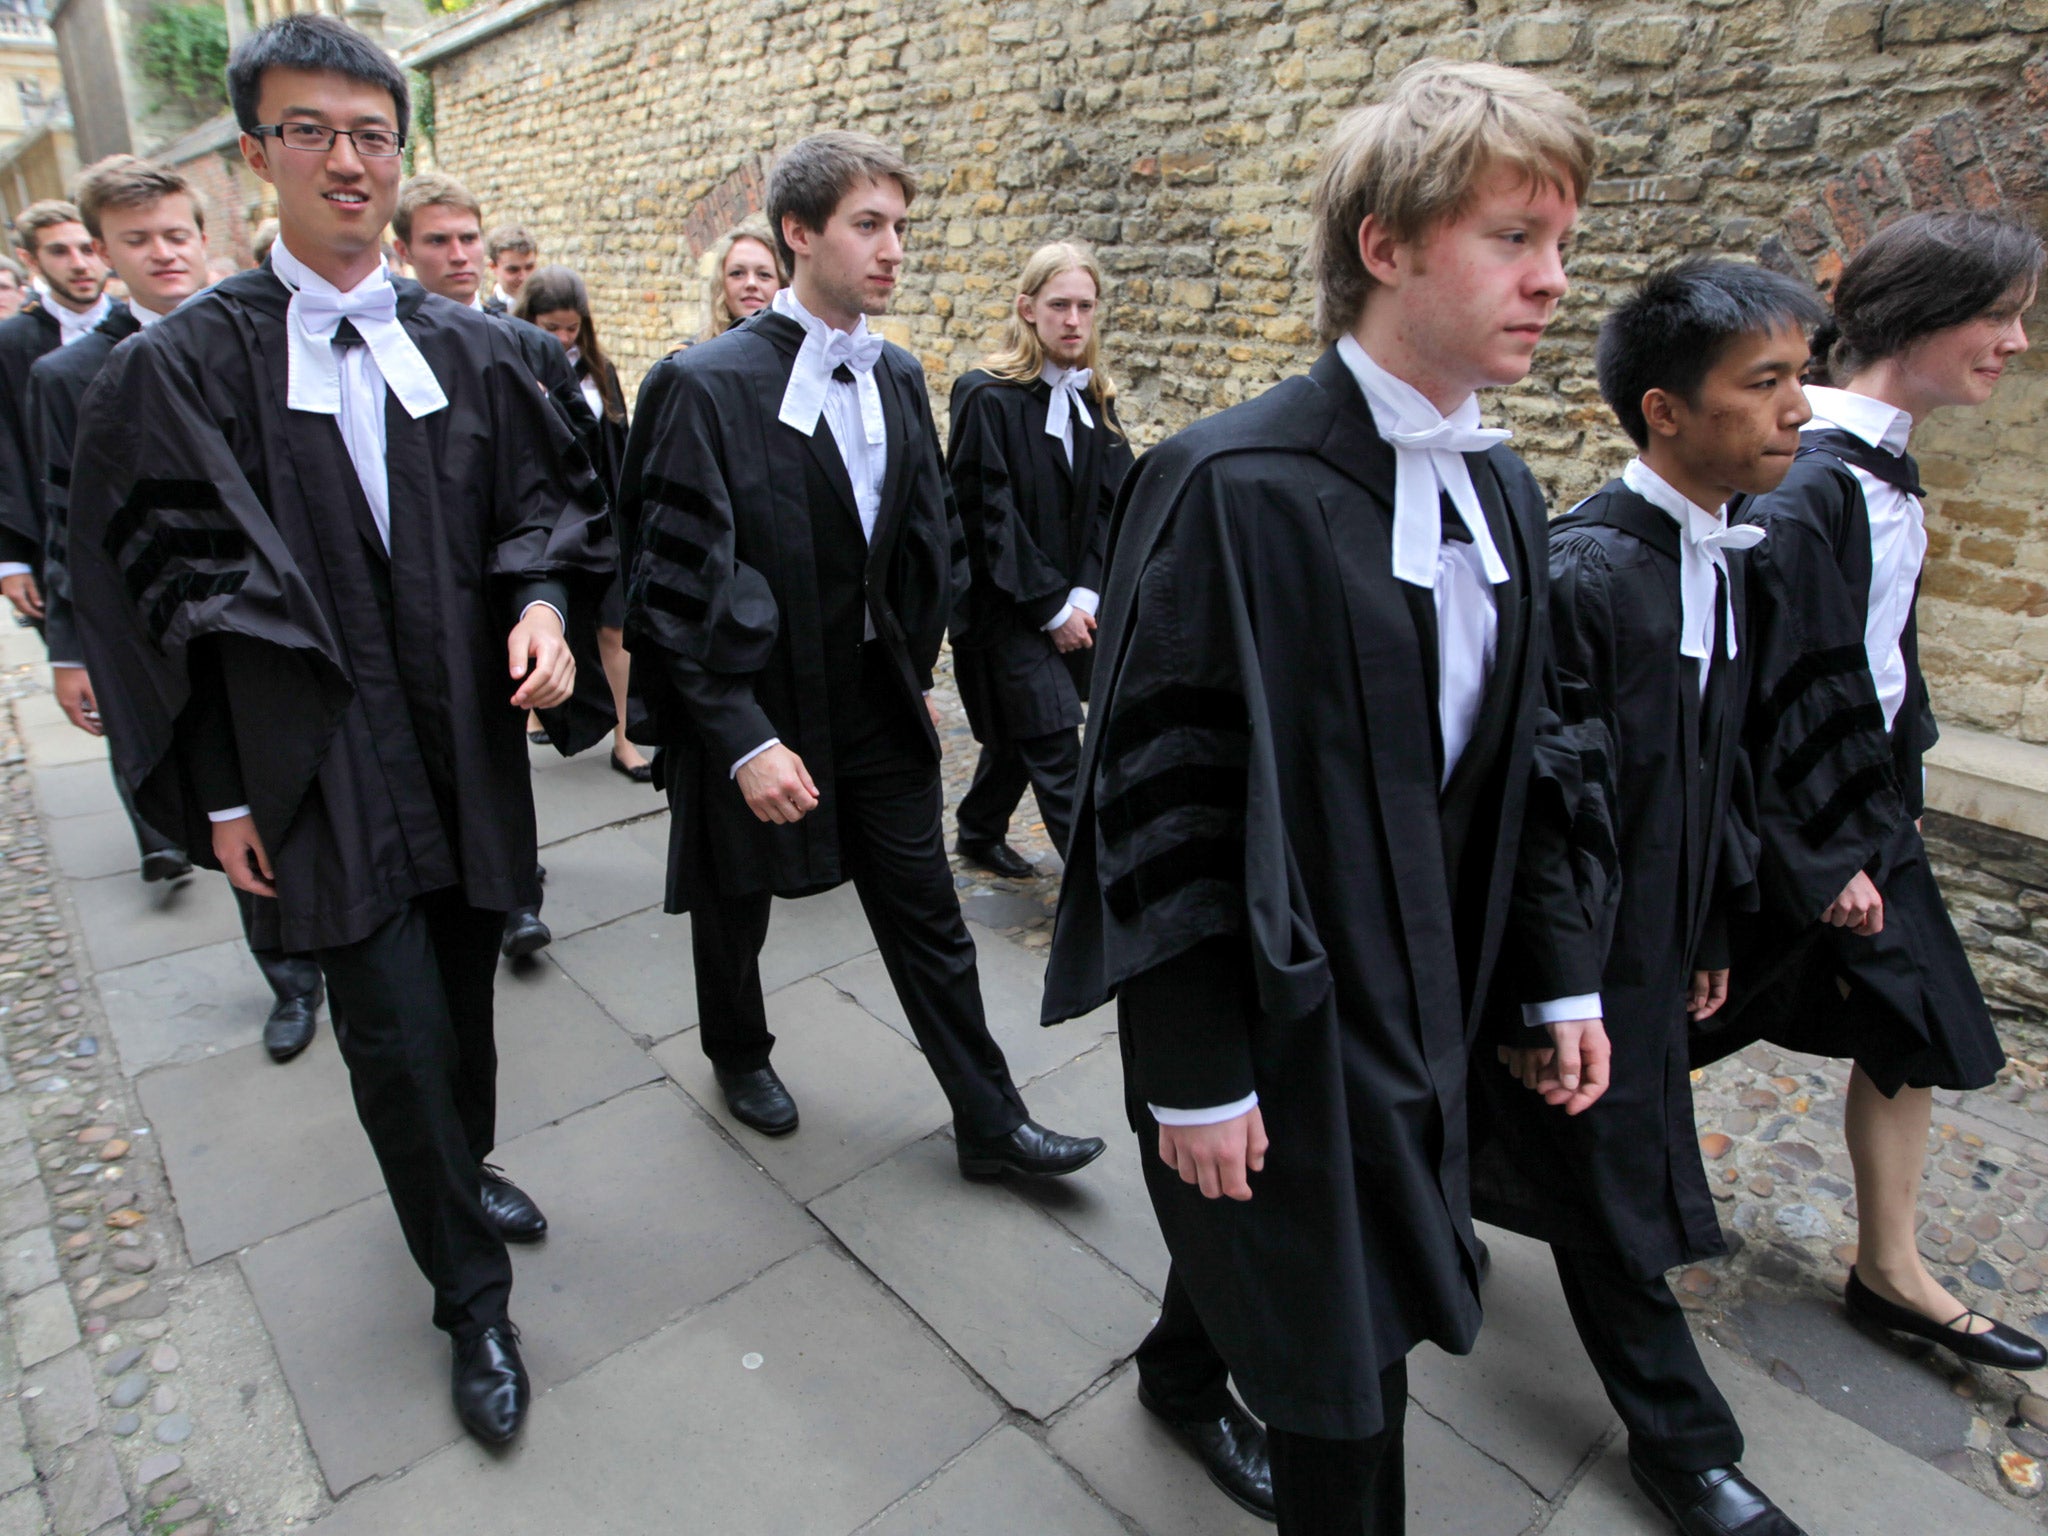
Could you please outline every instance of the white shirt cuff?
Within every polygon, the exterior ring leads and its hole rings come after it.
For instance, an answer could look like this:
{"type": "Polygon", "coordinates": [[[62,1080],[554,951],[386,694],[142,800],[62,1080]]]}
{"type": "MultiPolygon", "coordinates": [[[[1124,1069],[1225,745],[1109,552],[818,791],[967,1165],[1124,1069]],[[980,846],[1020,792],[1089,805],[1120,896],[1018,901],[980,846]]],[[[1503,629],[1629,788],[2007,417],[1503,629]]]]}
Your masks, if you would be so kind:
{"type": "Polygon", "coordinates": [[[0,579],[16,575],[34,575],[33,566],[19,562],[0,562],[0,579]]]}
{"type": "Polygon", "coordinates": [[[85,665],[82,661],[57,660],[52,659],[48,664],[54,669],[83,669],[85,665]]]}
{"type": "Polygon", "coordinates": [[[529,603],[522,609],[519,617],[521,621],[536,607],[545,607],[556,616],[566,636],[566,617],[560,608],[550,602],[538,599],[529,603]]]}
{"type": "Polygon", "coordinates": [[[1067,623],[1074,613],[1074,606],[1071,601],[1061,608],[1053,618],[1042,626],[1042,632],[1052,632],[1057,630],[1067,623]]]}
{"type": "Polygon", "coordinates": [[[213,823],[224,823],[252,815],[251,809],[247,804],[234,808],[208,812],[208,820],[213,823]]]}
{"type": "Polygon", "coordinates": [[[772,737],[733,762],[729,773],[729,778],[735,778],[739,769],[769,749],[780,744],[779,738],[772,737]]]}
{"type": "Polygon", "coordinates": [[[1076,587],[1069,593],[1069,602],[1072,607],[1094,617],[1099,611],[1100,597],[1099,593],[1090,589],[1076,587]]]}
{"type": "Polygon", "coordinates": [[[1588,994],[1523,1005],[1523,1019],[1526,1027],[1540,1027],[1555,1023],[1604,1018],[1600,994],[1588,994]]]}
{"type": "Polygon", "coordinates": [[[1147,1105],[1157,1124],[1176,1126],[1199,1126],[1219,1123],[1234,1119],[1247,1113],[1258,1105],[1258,1096],[1255,1091],[1239,1100],[1226,1105],[1189,1109],[1147,1105]]]}

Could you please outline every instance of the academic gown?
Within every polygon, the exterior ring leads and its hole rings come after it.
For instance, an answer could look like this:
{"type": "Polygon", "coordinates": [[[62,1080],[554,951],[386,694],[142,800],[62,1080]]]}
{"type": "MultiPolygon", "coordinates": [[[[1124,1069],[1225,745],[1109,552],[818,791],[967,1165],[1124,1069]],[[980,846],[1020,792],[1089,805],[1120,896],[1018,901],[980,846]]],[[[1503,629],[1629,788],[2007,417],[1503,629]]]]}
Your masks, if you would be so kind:
{"type": "Polygon", "coordinates": [[[1910,611],[1901,639],[1907,691],[1888,732],[1869,666],[1864,633],[1873,570],[1869,513],[1850,461],[1916,478],[1910,457],[1892,458],[1842,432],[1806,433],[1793,468],[1777,491],[1749,501],[1734,514],[1771,532],[1750,557],[1750,618],[1755,655],[1745,737],[1757,798],[1762,909],[1731,924],[1731,995],[1722,1022],[1695,1037],[1696,1066],[1762,1038],[1798,1051],[1855,1059],[1887,1094],[1903,1086],[1977,1088],[1993,1082],[2005,1055],[1935,879],[1915,821],[1923,810],[1922,756],[1939,735],[1918,656],[1915,612],[1910,611]],[[1884,924],[1877,935],[1856,935],[1817,920],[1859,870],[1868,872],[1884,898],[1884,924]]]}
{"type": "MultiPolygon", "coordinates": [[[[674,792],[667,910],[686,911],[723,895],[815,893],[847,879],[838,841],[832,709],[849,701],[865,709],[857,641],[828,656],[818,571],[825,540],[861,539],[850,478],[824,419],[809,438],[777,419],[804,331],[793,319],[765,310],[723,334],[657,362],[643,383],[629,435],[617,517],[634,696],[647,712],[632,739],[658,747],[657,778],[674,792]],[[794,825],[765,824],[749,812],[731,773],[732,763],[773,736],[800,756],[820,793],[819,806],[794,825]]],[[[885,654],[905,748],[936,763],[941,749],[922,700],[965,575],[965,554],[941,467],[921,367],[911,353],[887,345],[874,369],[886,420],[887,464],[875,529],[865,551],[865,609],[885,654]]]]}
{"type": "Polygon", "coordinates": [[[613,715],[588,618],[614,559],[602,496],[516,347],[496,323],[398,278],[398,316],[439,379],[449,405],[417,421],[386,391],[391,553],[382,544],[334,418],[287,408],[286,290],[266,266],[225,279],[116,351],[85,399],[72,484],[70,557],[80,631],[120,774],[151,823],[183,832],[196,856],[210,859],[208,810],[248,803],[276,870],[280,935],[251,939],[294,952],[344,946],[365,938],[416,896],[456,886],[471,907],[497,911],[537,902],[534,819],[522,713],[512,707],[505,638],[525,603],[547,597],[565,608],[579,672],[577,697],[546,716],[552,738],[565,753],[599,740],[613,715]]]}
{"type": "MultiPolygon", "coordinates": [[[[1481,1218],[1562,1246],[1609,1252],[1638,1280],[1724,1251],[1698,1148],[1690,1085],[1686,989],[1693,971],[1727,966],[1727,912],[1754,899],[1755,838],[1738,809],[1749,800],[1739,731],[1749,672],[1742,552],[1729,552],[1725,592],[1733,601],[1739,655],[1727,657],[1727,610],[1717,595],[1717,629],[1704,699],[1697,660],[1680,654],[1680,528],[1668,514],[1616,479],[1550,526],[1550,628],[1567,721],[1597,721],[1613,755],[1599,779],[1611,805],[1619,868],[1599,989],[1613,1054],[1611,1085],[1593,1110],[1574,1117],[1546,1105],[1483,1049],[1475,1060],[1474,1208],[1481,1218]]],[[[1520,1018],[1505,1018],[1498,1036],[1512,1043],[1520,1018]]]]}
{"type": "Polygon", "coordinates": [[[1393,460],[1350,373],[1333,349],[1310,372],[1180,434],[1142,459],[1123,489],[1104,602],[1079,807],[1048,972],[1043,1020],[1077,1018],[1143,975],[1169,974],[1222,943],[1238,955],[1246,986],[1191,984],[1191,1005],[1140,1040],[1125,1009],[1126,1098],[1144,1156],[1154,1159],[1147,1102],[1221,1105],[1255,1088],[1272,1145],[1250,1202],[1206,1201],[1168,1174],[1151,1188],[1176,1269],[1252,1412],[1295,1433],[1356,1440],[1382,1429],[1380,1373],[1425,1338],[1457,1353],[1469,1349],[1480,1319],[1467,1167],[1467,1068],[1489,982],[1524,1000],[1597,992],[1598,954],[1569,863],[1580,759],[1562,738],[1546,623],[1545,502],[1525,466],[1503,448],[1466,457],[1511,581],[1497,587],[1498,649],[1471,744],[1443,786],[1433,600],[1391,575],[1393,460]]]}
{"type": "Polygon", "coordinates": [[[1069,465],[1062,440],[1045,432],[1051,389],[1042,379],[1019,385],[975,369],[956,381],[951,404],[948,468],[972,571],[970,594],[953,634],[955,675],[975,739],[989,746],[1078,728],[1091,677],[1092,648],[1060,654],[1043,631],[1076,586],[1100,593],[1110,517],[1117,492],[1134,459],[1110,401],[1089,402],[1094,427],[1073,416],[1074,462],[1069,465]]]}
{"type": "Polygon", "coordinates": [[[37,360],[61,346],[61,329],[57,318],[38,297],[29,299],[16,314],[0,322],[0,560],[28,564],[40,570],[42,555],[42,476],[30,430],[28,411],[29,373],[37,360]]]}

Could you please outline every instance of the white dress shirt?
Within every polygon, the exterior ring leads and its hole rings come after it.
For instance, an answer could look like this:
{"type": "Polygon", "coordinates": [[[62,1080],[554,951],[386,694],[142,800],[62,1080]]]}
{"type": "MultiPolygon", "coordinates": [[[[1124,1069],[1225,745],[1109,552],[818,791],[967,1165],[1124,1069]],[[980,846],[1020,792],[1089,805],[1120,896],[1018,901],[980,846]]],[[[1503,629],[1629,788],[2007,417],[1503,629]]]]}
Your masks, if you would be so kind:
{"type": "MultiPolygon", "coordinates": [[[[517,304],[516,298],[494,282],[494,295],[497,301],[506,307],[508,311],[515,309],[517,304]]],[[[478,298],[477,307],[482,308],[481,296],[478,298]]]]}
{"type": "MultiPolygon", "coordinates": [[[[1920,500],[1858,467],[1850,465],[1866,501],[1872,548],[1872,574],[1865,629],[1865,649],[1888,732],[1905,698],[1907,675],[1901,642],[1928,546],[1920,500]]],[[[1892,455],[1904,455],[1913,423],[1909,413],[1867,396],[1829,387],[1809,387],[1805,392],[1814,415],[1806,430],[1840,429],[1892,455]]]]}
{"type": "Polygon", "coordinates": [[[1725,550],[1751,548],[1765,540],[1766,530],[1752,525],[1728,525],[1726,503],[1710,511],[1691,501],[1637,457],[1626,465],[1621,476],[1626,486],[1670,516],[1680,529],[1681,654],[1698,660],[1698,692],[1704,698],[1713,659],[1713,640],[1716,623],[1715,597],[1718,586],[1727,615],[1725,651],[1730,660],[1739,655],[1731,590],[1725,585],[1728,572],[1725,550]]]}
{"type": "Polygon", "coordinates": [[[113,303],[112,297],[103,291],[92,306],[80,313],[52,300],[46,303],[46,308],[57,318],[60,329],[60,346],[67,346],[87,335],[108,317],[113,303]]]}
{"type": "MultiPolygon", "coordinates": [[[[1047,360],[1043,365],[1040,376],[1053,390],[1048,405],[1046,433],[1060,439],[1070,471],[1074,463],[1075,442],[1074,419],[1077,414],[1082,424],[1092,428],[1095,422],[1087,409],[1084,392],[1092,382],[1092,369],[1064,369],[1047,360]]],[[[1092,617],[1098,612],[1100,599],[1098,591],[1077,586],[1070,590],[1066,603],[1041,629],[1049,633],[1062,628],[1078,610],[1092,617]]]]}

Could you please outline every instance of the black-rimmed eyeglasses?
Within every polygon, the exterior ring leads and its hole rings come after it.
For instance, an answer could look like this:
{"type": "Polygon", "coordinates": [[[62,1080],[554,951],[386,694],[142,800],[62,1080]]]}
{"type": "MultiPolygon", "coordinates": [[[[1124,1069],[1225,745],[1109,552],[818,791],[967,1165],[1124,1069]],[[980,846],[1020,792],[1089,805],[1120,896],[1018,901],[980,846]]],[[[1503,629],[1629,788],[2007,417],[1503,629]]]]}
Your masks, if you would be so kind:
{"type": "Polygon", "coordinates": [[[324,153],[331,151],[341,135],[350,138],[357,153],[364,156],[382,158],[400,155],[405,143],[405,134],[399,130],[375,127],[349,130],[308,122],[294,122],[258,126],[249,130],[255,137],[273,137],[286,147],[309,152],[324,153]]]}

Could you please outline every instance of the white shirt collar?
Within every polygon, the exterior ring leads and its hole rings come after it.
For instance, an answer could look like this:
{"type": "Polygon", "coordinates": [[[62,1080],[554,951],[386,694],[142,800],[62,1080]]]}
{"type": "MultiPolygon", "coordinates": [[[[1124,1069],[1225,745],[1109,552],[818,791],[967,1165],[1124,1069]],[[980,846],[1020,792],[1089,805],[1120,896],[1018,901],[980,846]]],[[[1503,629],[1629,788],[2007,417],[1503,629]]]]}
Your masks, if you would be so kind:
{"type": "Polygon", "coordinates": [[[292,292],[287,314],[288,360],[287,407],[329,415],[340,414],[342,379],[333,341],[341,321],[348,320],[361,336],[384,382],[416,420],[449,404],[438,378],[396,315],[396,292],[381,262],[351,289],[344,292],[295,257],[281,235],[273,244],[270,257],[274,276],[292,292]]]}
{"type": "Polygon", "coordinates": [[[138,302],[131,300],[129,307],[140,329],[148,329],[163,319],[164,315],[152,310],[138,302]]]}
{"type": "Polygon", "coordinates": [[[1626,486],[1674,519],[1680,531],[1681,654],[1700,660],[1702,690],[1713,652],[1716,589],[1720,588],[1725,616],[1725,654],[1731,659],[1739,654],[1731,588],[1725,581],[1728,569],[1725,550],[1751,548],[1764,541],[1766,529],[1751,524],[1729,526],[1725,505],[1710,511],[1686,497],[1638,457],[1626,464],[1621,477],[1626,486]]]}
{"type": "MultiPolygon", "coordinates": [[[[507,293],[502,286],[494,282],[493,289],[495,298],[509,310],[515,308],[517,302],[513,295],[507,293]]],[[[479,297],[478,307],[481,307],[481,298],[479,297]]]]}
{"type": "Polygon", "coordinates": [[[880,444],[886,441],[886,428],[879,388],[872,374],[886,344],[883,338],[869,330],[865,315],[859,316],[850,332],[833,328],[807,310],[796,297],[793,284],[778,291],[770,307],[803,327],[805,337],[793,366],[777,418],[808,437],[814,433],[836,370],[843,365],[853,374],[865,443],[880,444]]]}
{"type": "Polygon", "coordinates": [[[473,294],[471,303],[469,307],[478,311],[483,311],[485,307],[483,296],[480,289],[473,294]]]}
{"type": "Polygon", "coordinates": [[[1804,391],[1814,414],[1808,429],[1836,428],[1849,432],[1863,441],[1894,455],[1902,455],[1906,451],[1913,420],[1909,413],[1871,397],[1850,391],[1824,386],[1810,386],[1804,391]]]}
{"type": "Polygon", "coordinates": [[[1082,424],[1092,429],[1095,424],[1086,402],[1086,391],[1092,383],[1093,371],[1086,368],[1065,368],[1047,360],[1042,364],[1040,379],[1051,387],[1045,430],[1047,434],[1060,440],[1070,468],[1074,457],[1073,421],[1077,417],[1082,424]]]}
{"type": "Polygon", "coordinates": [[[52,299],[45,306],[57,319],[60,329],[60,346],[66,346],[88,334],[104,321],[111,311],[113,299],[103,290],[93,305],[83,312],[76,312],[52,299]]]}

